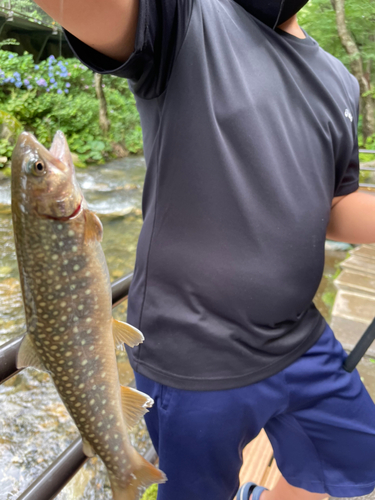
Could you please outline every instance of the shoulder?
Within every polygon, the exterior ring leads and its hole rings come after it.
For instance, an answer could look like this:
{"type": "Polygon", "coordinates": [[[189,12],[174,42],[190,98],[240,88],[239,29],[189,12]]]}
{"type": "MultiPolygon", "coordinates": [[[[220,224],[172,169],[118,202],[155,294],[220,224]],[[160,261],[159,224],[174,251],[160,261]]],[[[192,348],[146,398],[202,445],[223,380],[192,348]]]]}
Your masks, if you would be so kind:
{"type": "Polygon", "coordinates": [[[351,73],[341,61],[337,58],[320,47],[319,47],[323,57],[325,57],[335,72],[340,76],[346,87],[348,92],[355,102],[358,102],[360,93],[359,83],[355,76],[351,73]]]}

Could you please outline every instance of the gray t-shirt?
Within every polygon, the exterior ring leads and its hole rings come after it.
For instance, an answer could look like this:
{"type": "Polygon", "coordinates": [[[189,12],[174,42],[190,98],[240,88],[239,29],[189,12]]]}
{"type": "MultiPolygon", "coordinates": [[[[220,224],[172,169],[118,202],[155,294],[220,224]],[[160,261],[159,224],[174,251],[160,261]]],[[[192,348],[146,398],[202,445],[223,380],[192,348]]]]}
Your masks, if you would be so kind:
{"type": "Polygon", "coordinates": [[[314,344],[325,328],[325,322],[312,303],[322,275],[325,237],[333,197],[351,193],[358,188],[358,156],[357,131],[359,88],[357,81],[337,59],[327,53],[310,37],[299,39],[278,29],[274,31],[253,17],[233,0],[141,0],[135,51],[127,62],[121,65],[91,49],[68,33],[70,43],[81,60],[94,70],[129,78],[141,118],[147,167],[143,201],[144,222],[139,241],[135,271],[129,299],[128,321],[143,331],[146,340],[141,346],[129,351],[130,361],[136,371],[166,385],[189,390],[219,390],[240,387],[271,376],[293,362],[314,344]]]}

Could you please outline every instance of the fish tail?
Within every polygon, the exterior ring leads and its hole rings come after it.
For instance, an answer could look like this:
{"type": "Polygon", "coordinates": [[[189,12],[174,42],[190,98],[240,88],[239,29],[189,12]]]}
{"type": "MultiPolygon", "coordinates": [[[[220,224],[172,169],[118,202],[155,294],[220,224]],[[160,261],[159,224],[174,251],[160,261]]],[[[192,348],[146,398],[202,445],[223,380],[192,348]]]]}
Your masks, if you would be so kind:
{"type": "Polygon", "coordinates": [[[136,452],[135,460],[136,464],[132,472],[126,485],[122,487],[120,487],[115,484],[115,479],[112,483],[113,496],[114,500],[138,500],[144,488],[149,486],[154,483],[164,483],[167,479],[164,473],[151,464],[136,452]]]}

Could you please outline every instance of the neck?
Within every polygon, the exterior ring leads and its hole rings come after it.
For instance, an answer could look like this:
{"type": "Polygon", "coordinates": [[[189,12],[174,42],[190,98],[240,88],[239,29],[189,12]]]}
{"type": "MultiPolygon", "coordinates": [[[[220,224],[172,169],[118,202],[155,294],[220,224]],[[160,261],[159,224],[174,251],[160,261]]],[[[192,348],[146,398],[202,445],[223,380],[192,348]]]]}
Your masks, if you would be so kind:
{"type": "Polygon", "coordinates": [[[304,33],[298,24],[297,17],[296,13],[295,15],[277,27],[280,29],[298,38],[302,39],[306,38],[305,34],[304,33]]]}

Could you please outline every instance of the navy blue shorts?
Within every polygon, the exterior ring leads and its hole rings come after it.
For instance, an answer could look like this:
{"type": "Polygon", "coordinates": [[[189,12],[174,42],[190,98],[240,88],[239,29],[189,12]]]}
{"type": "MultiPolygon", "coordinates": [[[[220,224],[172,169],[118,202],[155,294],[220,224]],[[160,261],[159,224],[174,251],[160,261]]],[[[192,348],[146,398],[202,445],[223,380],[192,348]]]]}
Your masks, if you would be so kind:
{"type": "Polygon", "coordinates": [[[264,428],[272,444],[277,465],[285,478],[292,485],[312,492],[325,493],[339,497],[353,497],[368,494],[375,488],[375,406],[361,381],[357,371],[349,374],[342,367],[346,354],[328,326],[318,342],[296,362],[277,374],[258,383],[232,390],[203,392],[182,390],[164,386],[138,374],[136,380],[138,389],[150,395],[156,402],[145,418],[151,438],[160,458],[160,467],[168,475],[168,482],[159,487],[158,500],[233,500],[239,486],[238,477],[242,462],[242,450],[264,428]]]}

